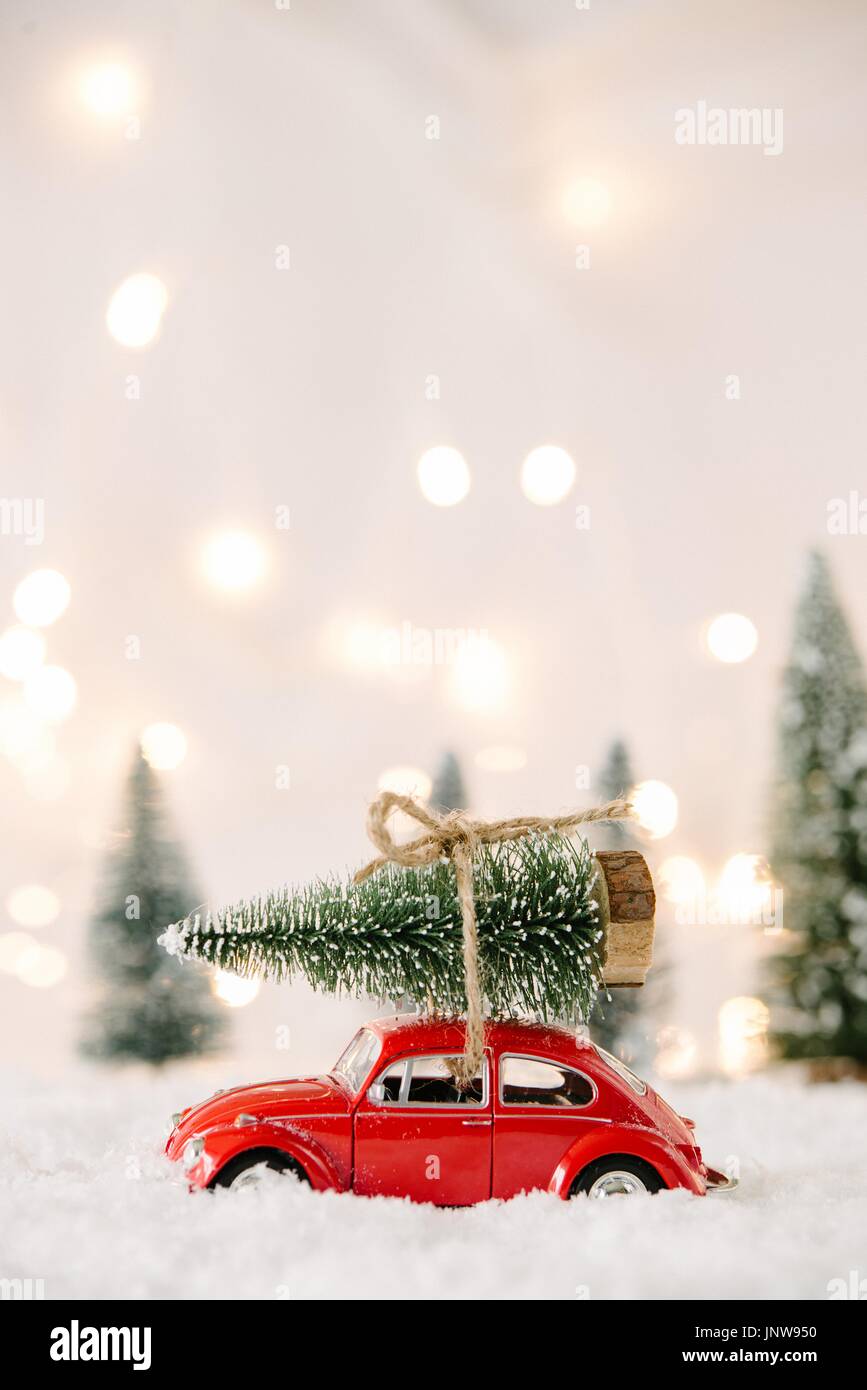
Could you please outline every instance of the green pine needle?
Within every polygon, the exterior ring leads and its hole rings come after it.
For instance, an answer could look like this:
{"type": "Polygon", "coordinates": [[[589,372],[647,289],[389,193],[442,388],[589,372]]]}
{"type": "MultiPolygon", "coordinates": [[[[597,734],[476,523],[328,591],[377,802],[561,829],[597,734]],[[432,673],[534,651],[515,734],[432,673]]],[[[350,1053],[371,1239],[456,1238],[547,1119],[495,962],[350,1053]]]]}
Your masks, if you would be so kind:
{"type": "MultiPolygon", "coordinates": [[[[462,1013],[466,1007],[460,914],[453,869],[445,862],[414,870],[389,865],[360,884],[324,879],[297,890],[285,888],[201,918],[188,919],[169,928],[159,940],[169,952],[188,959],[200,959],[237,974],[280,980],[302,974],[315,990],[394,1000],[406,994],[445,1013],[462,1013]]],[[[480,848],[473,862],[482,987],[493,1016],[528,1013],[547,1019],[588,1019],[602,977],[598,946],[602,935],[593,891],[595,872],[588,843],[550,834],[480,848]]]]}

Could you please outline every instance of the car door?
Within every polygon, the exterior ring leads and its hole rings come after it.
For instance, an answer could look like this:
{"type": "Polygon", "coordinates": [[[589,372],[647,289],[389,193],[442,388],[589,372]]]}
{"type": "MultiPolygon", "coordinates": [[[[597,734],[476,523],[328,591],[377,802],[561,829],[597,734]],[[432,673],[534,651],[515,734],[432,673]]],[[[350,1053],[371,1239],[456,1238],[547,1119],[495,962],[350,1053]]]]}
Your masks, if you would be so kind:
{"type": "Polygon", "coordinates": [[[447,1206],[468,1205],[489,1198],[491,1190],[492,1106],[490,1091],[490,1060],[486,1054],[480,1074],[464,1092],[458,1089],[448,1069],[448,1054],[434,1053],[423,1056],[406,1057],[393,1061],[378,1074],[355,1111],[353,1188],[360,1194],[403,1196],[447,1206]]]}
{"type": "Polygon", "coordinates": [[[608,1121],[603,1115],[596,1083],[580,1070],[543,1057],[506,1052],[498,1058],[498,1076],[494,1131],[492,1197],[508,1198],[522,1191],[547,1188],[559,1160],[578,1138],[608,1121]]]}

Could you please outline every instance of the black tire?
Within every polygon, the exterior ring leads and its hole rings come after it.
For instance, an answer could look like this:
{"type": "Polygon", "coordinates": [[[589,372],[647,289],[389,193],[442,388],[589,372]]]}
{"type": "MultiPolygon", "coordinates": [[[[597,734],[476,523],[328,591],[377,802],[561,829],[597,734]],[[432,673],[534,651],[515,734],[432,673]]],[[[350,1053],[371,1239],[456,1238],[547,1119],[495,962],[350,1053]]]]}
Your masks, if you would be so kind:
{"type": "Polygon", "coordinates": [[[608,1175],[619,1173],[629,1175],[636,1179],[646,1193],[655,1194],[664,1188],[664,1184],[655,1169],[642,1160],[630,1155],[609,1155],[590,1164],[582,1172],[573,1185],[570,1196],[582,1194],[595,1197],[610,1195],[600,1191],[597,1185],[608,1175]]]}
{"type": "Polygon", "coordinates": [[[242,1175],[260,1167],[264,1167],[278,1173],[292,1175],[300,1181],[309,1184],[309,1179],[303,1168],[295,1159],[278,1151],[258,1149],[248,1151],[238,1155],[223,1166],[210,1185],[211,1189],[218,1187],[231,1188],[242,1175]]]}

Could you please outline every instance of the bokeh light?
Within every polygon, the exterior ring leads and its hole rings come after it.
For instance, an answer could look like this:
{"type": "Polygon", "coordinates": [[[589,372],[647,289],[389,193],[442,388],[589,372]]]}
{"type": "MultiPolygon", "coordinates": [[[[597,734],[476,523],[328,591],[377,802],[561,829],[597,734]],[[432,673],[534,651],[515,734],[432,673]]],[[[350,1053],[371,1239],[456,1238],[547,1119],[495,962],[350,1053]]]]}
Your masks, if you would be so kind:
{"type": "Polygon", "coordinates": [[[79,94],[84,105],[94,114],[103,118],[123,116],[133,112],[136,100],[136,84],[130,69],[118,62],[105,62],[90,66],[82,72],[79,82],[79,94]]]}
{"type": "Polygon", "coordinates": [[[667,784],[656,780],[648,780],[637,784],[630,793],[629,798],[633,805],[638,824],[653,839],[663,838],[672,832],[678,821],[678,800],[676,794],[667,784]]]}
{"type": "Polygon", "coordinates": [[[6,908],[11,918],[21,926],[32,929],[47,926],[57,918],[60,912],[60,900],[52,890],[41,885],[29,884],[14,889],[7,897],[6,908]]]}
{"type": "Polygon", "coordinates": [[[0,971],[10,974],[16,974],[20,963],[25,957],[27,953],[37,949],[39,943],[28,933],[20,931],[0,932],[0,971]]]}
{"type": "Polygon", "coordinates": [[[510,686],[510,673],[504,651],[494,642],[487,639],[479,642],[467,642],[457,653],[452,667],[451,690],[453,698],[464,708],[471,711],[482,712],[497,708],[505,702],[510,686]]]}
{"type": "Polygon", "coordinates": [[[65,954],[57,948],[36,943],[33,948],[23,952],[18,961],[15,971],[16,976],[26,985],[36,988],[49,988],[59,983],[67,973],[67,962],[65,954]]]}
{"type": "Polygon", "coordinates": [[[425,801],[429,800],[432,789],[431,777],[421,769],[407,765],[397,765],[383,771],[378,780],[378,791],[391,791],[401,795],[411,796],[418,800],[425,801]]]}
{"type": "Polygon", "coordinates": [[[212,989],[216,998],[229,1007],[234,1008],[245,1007],[255,999],[260,991],[260,980],[242,977],[225,970],[216,970],[212,978],[212,989]]]}
{"type": "Polygon", "coordinates": [[[772,913],[774,904],[774,884],[767,861],[763,856],[752,853],[741,852],[730,858],[722,870],[717,891],[719,903],[729,921],[758,921],[772,913]]]}
{"type": "Polygon", "coordinates": [[[563,212],[569,223],[577,229],[589,229],[601,226],[608,220],[611,208],[611,201],[609,189],[605,184],[595,178],[586,177],[575,180],[567,185],[563,195],[563,212]]]}
{"type": "Polygon", "coordinates": [[[463,500],[469,491],[471,482],[469,469],[461,453],[456,449],[446,446],[438,446],[425,451],[418,463],[418,478],[422,493],[429,502],[440,507],[452,506],[463,500]]]}
{"type": "Polygon", "coordinates": [[[158,332],[168,301],[168,294],[165,286],[159,278],[149,273],[137,273],[124,280],[112,295],[106,313],[106,322],[109,333],[122,347],[141,348],[150,343],[158,332]]]}
{"type": "Polygon", "coordinates": [[[526,750],[517,746],[505,745],[494,745],[477,751],[474,761],[479,768],[485,771],[499,773],[509,773],[518,771],[526,767],[528,760],[526,750]]]}
{"type": "Polygon", "coordinates": [[[202,567],[204,575],[214,587],[227,591],[242,591],[252,588],[262,580],[266,566],[265,550],[256,537],[245,531],[234,530],[217,533],[206,542],[202,552],[202,567]]]}
{"type": "Polygon", "coordinates": [[[660,864],[656,877],[662,896],[670,903],[681,906],[697,903],[703,896],[705,889],[704,875],[700,866],[694,859],[684,855],[674,855],[667,858],[660,864]]]}
{"type": "Polygon", "coordinates": [[[729,1076],[740,1076],[763,1065],[767,1057],[767,1037],[770,1017],[768,1008],[761,999],[748,996],[738,996],[729,999],[720,1007],[718,1015],[719,1045],[719,1060],[723,1071],[729,1076]]]}
{"type": "Polygon", "coordinates": [[[698,1046],[695,1038],[688,1030],[672,1025],[659,1030],[656,1040],[658,1049],[654,1061],[654,1065],[658,1075],[664,1079],[673,1080],[686,1078],[694,1074],[698,1059],[698,1046]]]}
{"type": "Polygon", "coordinates": [[[727,664],[741,663],[752,656],[756,649],[758,641],[758,632],[749,618],[737,613],[724,613],[713,619],[708,625],[706,635],[706,644],[711,654],[720,661],[727,664]]]}
{"type": "Polygon", "coordinates": [[[187,755],[188,744],[186,736],[177,725],[167,722],[156,722],[146,727],[141,734],[140,743],[142,753],[145,759],[154,770],[161,771],[173,770],[181,764],[187,755]]]}
{"type": "Polygon", "coordinates": [[[13,605],[17,616],[23,625],[38,627],[47,626],[55,622],[67,608],[71,595],[70,585],[61,573],[52,569],[43,569],[30,572],[16,587],[13,597],[13,605]]]}
{"type": "Polygon", "coordinates": [[[24,683],[23,694],[25,702],[38,718],[53,723],[61,722],[68,718],[75,706],[77,698],[77,685],[71,674],[62,667],[53,665],[43,665],[34,670],[24,683]]]}
{"type": "Polygon", "coordinates": [[[45,654],[45,641],[41,634],[23,626],[15,626],[6,630],[0,637],[0,675],[15,681],[23,681],[42,664],[45,654]]]}
{"type": "Polygon", "coordinates": [[[575,479],[575,465],[570,455],[562,448],[551,444],[534,448],[524,460],[521,472],[521,485],[526,498],[538,506],[554,506],[563,500],[572,487],[575,479]]]}

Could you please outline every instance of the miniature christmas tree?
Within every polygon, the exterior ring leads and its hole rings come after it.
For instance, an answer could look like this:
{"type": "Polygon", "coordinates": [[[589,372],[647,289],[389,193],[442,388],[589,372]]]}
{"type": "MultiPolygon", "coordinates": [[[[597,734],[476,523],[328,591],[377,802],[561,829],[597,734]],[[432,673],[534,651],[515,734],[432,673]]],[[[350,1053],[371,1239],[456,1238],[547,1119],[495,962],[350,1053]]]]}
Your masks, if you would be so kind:
{"type": "Polygon", "coordinates": [[[867,694],[861,662],[822,555],[813,554],[796,614],[793,646],[784,677],[778,732],[778,771],[774,799],[772,868],[783,885],[786,934],[793,944],[772,960],[776,1002],[783,1005],[774,1022],[777,1046],[789,1058],[852,1058],[867,1063],[867,694]]]}
{"type": "MultiPolygon", "coordinates": [[[[388,865],[362,882],[320,881],[294,892],[286,888],[204,918],[194,916],[170,928],[160,939],[170,953],[220,966],[239,974],[281,979],[301,973],[315,989],[393,999],[406,993],[444,1013],[461,1013],[466,1007],[460,908],[452,865],[437,862],[416,869],[388,865]]],[[[594,889],[596,874],[587,841],[549,833],[478,847],[473,866],[481,986],[492,1014],[529,1013],[548,1019],[570,1015],[588,1018],[600,980],[602,932],[594,889]]]]}
{"type": "Polygon", "coordinates": [[[171,834],[158,777],[139,753],[129,778],[123,824],[110,853],[101,900],[90,929],[90,953],[97,973],[103,978],[99,994],[87,1019],[82,1051],[88,1056],[104,1061],[139,1060],[153,1064],[213,1050],[219,1041],[224,1020],[210,996],[206,980],[197,971],[183,971],[157,947],[156,930],[185,911],[196,898],[184,856],[171,834]]]}
{"type": "Polygon", "coordinates": [[[434,781],[430,800],[432,805],[440,810],[459,810],[467,807],[468,799],[460,766],[455,754],[449,751],[444,754],[434,781]]]}

